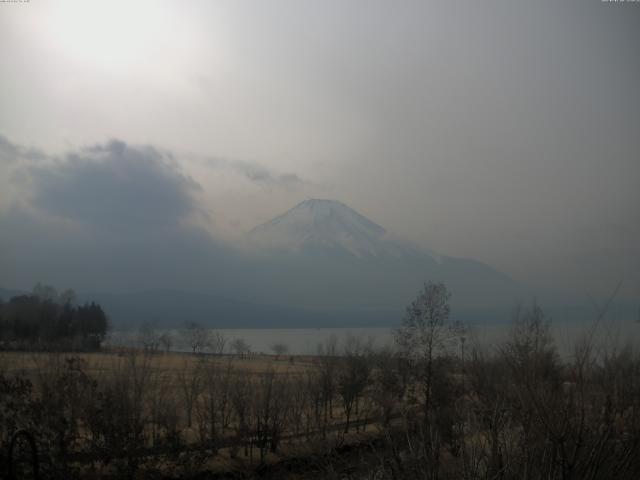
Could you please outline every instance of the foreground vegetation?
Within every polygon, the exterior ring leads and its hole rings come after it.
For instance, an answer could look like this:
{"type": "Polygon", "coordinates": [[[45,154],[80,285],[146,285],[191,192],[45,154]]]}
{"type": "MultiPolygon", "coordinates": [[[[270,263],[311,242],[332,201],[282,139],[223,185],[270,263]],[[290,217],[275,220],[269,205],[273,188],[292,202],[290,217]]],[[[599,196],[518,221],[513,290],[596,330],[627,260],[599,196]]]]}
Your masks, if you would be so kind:
{"type": "Polygon", "coordinates": [[[573,356],[560,359],[541,308],[517,309],[508,340],[489,349],[475,345],[462,328],[449,322],[448,294],[443,285],[428,284],[409,309],[397,336],[396,348],[384,351],[353,337],[340,344],[329,339],[312,358],[293,358],[163,353],[155,348],[88,354],[4,353],[0,362],[0,457],[2,472],[19,471],[26,475],[36,465],[42,478],[178,478],[248,478],[459,479],[555,479],[640,478],[640,357],[632,348],[600,350],[597,336],[598,320],[575,345],[573,356]]]}

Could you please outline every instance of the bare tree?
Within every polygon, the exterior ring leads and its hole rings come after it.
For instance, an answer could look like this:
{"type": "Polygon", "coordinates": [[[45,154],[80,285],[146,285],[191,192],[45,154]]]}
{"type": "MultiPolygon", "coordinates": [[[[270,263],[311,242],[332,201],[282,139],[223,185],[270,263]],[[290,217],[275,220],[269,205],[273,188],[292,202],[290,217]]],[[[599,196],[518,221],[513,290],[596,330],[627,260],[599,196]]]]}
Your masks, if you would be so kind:
{"type": "Polygon", "coordinates": [[[210,345],[210,332],[201,325],[195,322],[187,322],[181,332],[183,339],[187,345],[191,349],[192,353],[200,353],[210,345]]]}
{"type": "Polygon", "coordinates": [[[371,351],[370,345],[364,345],[357,337],[349,336],[346,341],[344,354],[338,374],[338,390],[343,401],[343,408],[346,420],[344,432],[348,433],[353,410],[358,416],[360,399],[369,383],[371,372],[371,360],[369,355],[371,351]]]}
{"type": "Polygon", "coordinates": [[[159,340],[160,344],[161,344],[166,354],[170,351],[173,344],[173,336],[170,332],[166,331],[160,335],[159,340]]]}
{"type": "Polygon", "coordinates": [[[161,343],[161,337],[157,330],[155,329],[153,325],[149,323],[144,323],[140,328],[137,335],[137,343],[146,351],[150,353],[155,353],[159,350],[161,343]]]}
{"type": "Polygon", "coordinates": [[[236,338],[231,344],[232,349],[240,358],[244,358],[249,355],[251,349],[249,345],[245,340],[241,338],[236,338]]]}
{"type": "Polygon", "coordinates": [[[197,404],[196,412],[198,417],[200,438],[203,442],[211,446],[215,452],[226,430],[230,424],[232,411],[231,406],[231,381],[235,372],[231,360],[223,366],[222,367],[217,360],[204,362],[202,372],[202,393],[197,404]]]}
{"type": "Polygon", "coordinates": [[[295,435],[297,436],[301,434],[301,431],[305,418],[309,418],[309,414],[312,410],[311,402],[313,397],[308,388],[307,379],[302,375],[290,377],[290,414],[289,414],[291,426],[295,435]]]}
{"type": "Polygon", "coordinates": [[[450,310],[449,301],[451,295],[443,283],[426,282],[422,291],[407,309],[402,325],[395,333],[397,343],[408,360],[414,365],[423,389],[425,422],[428,422],[431,403],[433,376],[434,360],[447,346],[450,341],[458,335],[461,329],[460,325],[449,323],[450,310]]]}
{"type": "Polygon", "coordinates": [[[275,343],[270,347],[276,356],[276,360],[277,360],[282,356],[287,354],[289,350],[289,346],[287,344],[280,342],[276,342],[278,343],[275,343]]]}
{"type": "Polygon", "coordinates": [[[312,431],[323,429],[325,415],[323,415],[324,409],[324,401],[326,393],[325,382],[323,382],[324,375],[319,369],[308,369],[302,378],[300,387],[307,399],[308,406],[304,409],[305,433],[309,436],[312,431]]]}
{"type": "Polygon", "coordinates": [[[268,449],[275,453],[285,428],[289,411],[290,400],[288,378],[286,374],[276,374],[274,370],[270,369],[261,375],[252,396],[252,417],[254,428],[254,434],[260,455],[260,459],[262,462],[268,449]]]}
{"type": "Polygon", "coordinates": [[[372,374],[373,388],[371,393],[372,399],[382,412],[384,426],[389,426],[394,409],[400,404],[404,397],[406,390],[406,382],[403,381],[403,377],[401,369],[402,365],[402,360],[389,349],[385,349],[377,352],[373,360],[374,368],[372,374]]]}
{"type": "Polygon", "coordinates": [[[99,394],[87,418],[86,424],[92,438],[92,448],[101,454],[104,459],[117,459],[115,463],[120,475],[132,478],[140,466],[141,458],[135,451],[148,443],[151,430],[149,426],[150,416],[149,399],[155,394],[152,388],[154,372],[151,366],[151,355],[132,352],[121,359],[115,364],[109,374],[100,379],[99,394]]]}
{"type": "Polygon", "coordinates": [[[326,435],[326,431],[330,418],[333,418],[333,400],[336,393],[337,385],[337,378],[338,362],[337,353],[338,340],[335,335],[331,335],[322,343],[318,345],[318,353],[319,381],[321,389],[322,419],[322,428],[323,436],[326,435]]]}
{"type": "Polygon", "coordinates": [[[209,337],[209,346],[215,355],[221,355],[224,353],[226,345],[228,340],[222,332],[216,331],[211,333],[209,337]]]}
{"type": "Polygon", "coordinates": [[[236,444],[231,451],[232,458],[237,455],[237,448],[244,443],[245,451],[245,456],[249,455],[249,451],[251,446],[250,438],[251,434],[251,419],[250,410],[253,387],[246,371],[239,371],[238,374],[233,376],[230,392],[234,416],[234,421],[236,444]]]}
{"type": "Polygon", "coordinates": [[[190,427],[192,426],[193,409],[197,399],[202,390],[203,377],[202,374],[202,361],[198,360],[194,363],[191,358],[183,358],[183,363],[182,367],[177,374],[177,379],[183,398],[185,410],[187,417],[187,426],[190,427]]]}

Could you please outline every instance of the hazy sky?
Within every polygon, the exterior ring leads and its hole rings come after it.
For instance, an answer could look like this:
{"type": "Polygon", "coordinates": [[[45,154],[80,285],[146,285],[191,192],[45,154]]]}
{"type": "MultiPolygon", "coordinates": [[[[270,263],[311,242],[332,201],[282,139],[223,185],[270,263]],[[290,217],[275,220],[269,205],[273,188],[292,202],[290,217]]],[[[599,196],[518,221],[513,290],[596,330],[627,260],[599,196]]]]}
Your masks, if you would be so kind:
{"type": "Polygon", "coordinates": [[[200,246],[207,232],[217,240],[234,236],[310,197],[339,199],[393,232],[444,254],[477,258],[523,281],[598,294],[609,292],[622,279],[624,295],[640,296],[640,2],[610,3],[598,0],[500,1],[284,1],[146,2],[33,0],[28,3],[0,3],[0,271],[0,285],[25,288],[30,276],[43,274],[52,255],[60,260],[108,240],[112,248],[147,250],[150,243],[169,256],[173,239],[187,237],[200,246]],[[20,259],[37,259],[39,267],[23,267],[20,259]],[[118,191],[118,202],[100,201],[118,191]]]}

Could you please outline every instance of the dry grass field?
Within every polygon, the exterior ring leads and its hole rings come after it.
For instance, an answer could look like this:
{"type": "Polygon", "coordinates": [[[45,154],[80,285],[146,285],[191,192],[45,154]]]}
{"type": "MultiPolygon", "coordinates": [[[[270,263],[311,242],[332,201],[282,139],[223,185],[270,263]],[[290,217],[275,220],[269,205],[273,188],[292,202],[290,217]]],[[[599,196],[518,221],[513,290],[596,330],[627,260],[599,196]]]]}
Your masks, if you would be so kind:
{"type": "Polygon", "coordinates": [[[300,374],[313,367],[318,361],[312,356],[288,356],[281,358],[271,355],[253,355],[241,358],[235,355],[216,355],[168,352],[151,355],[146,355],[142,352],[132,349],[113,349],[109,351],[72,353],[8,351],[0,351],[0,372],[24,375],[32,377],[45,366],[51,366],[67,358],[73,357],[81,359],[85,364],[87,372],[91,374],[101,374],[116,370],[132,355],[136,355],[140,361],[148,362],[150,368],[170,374],[174,374],[187,368],[194,368],[203,362],[220,367],[225,366],[232,363],[235,368],[252,374],[263,373],[272,370],[277,373],[300,374]]]}
{"type": "Polygon", "coordinates": [[[167,472],[174,469],[185,474],[193,468],[215,471],[246,470],[256,465],[274,465],[288,458],[312,456],[340,445],[357,443],[375,433],[374,426],[365,418],[375,416],[372,402],[361,398],[354,414],[352,400],[349,407],[350,428],[346,428],[347,413],[340,401],[336,386],[338,357],[330,360],[307,356],[289,356],[254,355],[246,356],[179,353],[151,353],[133,349],[86,353],[34,352],[20,351],[0,352],[0,373],[6,378],[27,379],[33,387],[30,395],[54,425],[59,414],[72,431],[64,433],[69,443],[67,466],[83,473],[86,468],[84,457],[94,463],[106,449],[119,460],[102,466],[102,473],[125,472],[154,464],[163,465],[167,472]],[[105,424],[97,427],[90,425],[97,415],[104,417],[105,424]],[[142,449],[148,453],[132,455],[132,451],[142,449]],[[73,450],[88,453],[74,457],[73,450]]]}

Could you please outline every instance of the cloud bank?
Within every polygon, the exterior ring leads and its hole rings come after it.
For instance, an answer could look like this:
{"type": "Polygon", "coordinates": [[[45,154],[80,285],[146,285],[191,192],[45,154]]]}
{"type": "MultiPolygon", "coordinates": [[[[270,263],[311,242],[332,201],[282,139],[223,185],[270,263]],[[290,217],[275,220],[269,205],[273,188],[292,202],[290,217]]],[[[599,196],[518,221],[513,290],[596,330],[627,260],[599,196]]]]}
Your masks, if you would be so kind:
{"type": "Polygon", "coordinates": [[[32,185],[32,202],[35,207],[49,214],[107,228],[148,228],[175,225],[198,209],[194,197],[202,188],[196,181],[184,174],[170,155],[164,154],[152,147],[132,147],[119,140],[113,140],[106,144],[94,146],[69,155],[64,160],[30,167],[28,172],[32,185]]]}
{"type": "Polygon", "coordinates": [[[0,205],[0,285],[26,289],[38,280],[58,285],[72,285],[79,289],[134,290],[149,288],[202,288],[204,284],[215,285],[222,276],[218,274],[233,254],[224,242],[215,236],[215,226],[198,203],[203,187],[186,173],[171,153],[151,146],[132,146],[118,139],[82,148],[60,156],[31,151],[0,136],[0,152],[5,163],[0,165],[2,176],[13,189],[0,205]]]}

